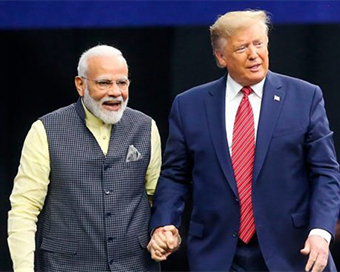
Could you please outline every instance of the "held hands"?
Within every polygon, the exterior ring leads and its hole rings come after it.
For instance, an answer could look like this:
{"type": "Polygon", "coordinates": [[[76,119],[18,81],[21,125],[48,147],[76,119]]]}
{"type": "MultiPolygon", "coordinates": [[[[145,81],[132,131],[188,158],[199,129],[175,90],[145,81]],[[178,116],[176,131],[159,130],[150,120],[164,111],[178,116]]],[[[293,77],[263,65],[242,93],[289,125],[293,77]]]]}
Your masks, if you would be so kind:
{"type": "Polygon", "coordinates": [[[172,225],[161,227],[155,229],[152,236],[147,248],[151,254],[151,258],[156,261],[162,261],[166,260],[169,255],[173,252],[179,248],[180,243],[181,239],[177,228],[172,225]]]}
{"type": "Polygon", "coordinates": [[[325,267],[327,264],[329,252],[329,246],[326,240],[320,236],[316,235],[310,235],[306,241],[305,244],[304,248],[300,251],[303,255],[309,255],[309,256],[305,269],[305,271],[319,272],[323,271],[325,267]]]}

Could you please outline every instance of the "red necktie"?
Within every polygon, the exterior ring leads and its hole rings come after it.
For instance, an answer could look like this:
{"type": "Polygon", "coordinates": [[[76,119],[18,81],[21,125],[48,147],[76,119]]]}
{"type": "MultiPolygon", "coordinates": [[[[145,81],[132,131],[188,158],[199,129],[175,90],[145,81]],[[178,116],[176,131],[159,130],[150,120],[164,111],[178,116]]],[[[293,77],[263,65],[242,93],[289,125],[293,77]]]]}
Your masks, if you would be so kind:
{"type": "Polygon", "coordinates": [[[239,237],[243,242],[248,243],[254,234],[255,232],[255,225],[253,213],[252,198],[252,177],[255,149],[255,138],[254,121],[252,108],[248,98],[248,96],[253,90],[249,87],[243,87],[241,91],[243,92],[243,97],[237,111],[233,130],[232,153],[232,163],[239,196],[241,217],[240,218],[240,224],[239,237]]]}

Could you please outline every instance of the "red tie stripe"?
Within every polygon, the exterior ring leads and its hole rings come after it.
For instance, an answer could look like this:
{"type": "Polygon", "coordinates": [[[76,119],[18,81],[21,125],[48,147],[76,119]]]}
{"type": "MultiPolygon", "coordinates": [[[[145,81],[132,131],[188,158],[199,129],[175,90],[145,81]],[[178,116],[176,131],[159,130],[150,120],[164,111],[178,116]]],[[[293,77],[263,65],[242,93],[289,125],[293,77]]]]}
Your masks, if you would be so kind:
{"type": "Polygon", "coordinates": [[[243,242],[248,243],[254,234],[255,232],[255,225],[253,213],[252,198],[252,177],[255,149],[255,139],[254,120],[252,108],[248,98],[248,96],[253,90],[249,87],[242,88],[243,96],[237,111],[233,130],[232,153],[232,163],[239,196],[241,217],[240,218],[240,224],[239,237],[243,242]]]}

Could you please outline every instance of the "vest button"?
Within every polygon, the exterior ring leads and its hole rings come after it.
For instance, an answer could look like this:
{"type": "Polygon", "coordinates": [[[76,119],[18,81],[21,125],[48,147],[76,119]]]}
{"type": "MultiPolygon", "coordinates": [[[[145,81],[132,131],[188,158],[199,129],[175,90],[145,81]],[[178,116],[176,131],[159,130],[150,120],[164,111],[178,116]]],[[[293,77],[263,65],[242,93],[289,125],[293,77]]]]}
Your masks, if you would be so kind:
{"type": "Polygon", "coordinates": [[[115,239],[113,237],[109,237],[108,240],[108,242],[111,242],[115,239]]]}
{"type": "Polygon", "coordinates": [[[105,190],[105,194],[108,195],[111,193],[110,190],[105,190]]]}
{"type": "Polygon", "coordinates": [[[107,213],[106,214],[107,217],[111,216],[111,213],[109,212],[107,213]]]}

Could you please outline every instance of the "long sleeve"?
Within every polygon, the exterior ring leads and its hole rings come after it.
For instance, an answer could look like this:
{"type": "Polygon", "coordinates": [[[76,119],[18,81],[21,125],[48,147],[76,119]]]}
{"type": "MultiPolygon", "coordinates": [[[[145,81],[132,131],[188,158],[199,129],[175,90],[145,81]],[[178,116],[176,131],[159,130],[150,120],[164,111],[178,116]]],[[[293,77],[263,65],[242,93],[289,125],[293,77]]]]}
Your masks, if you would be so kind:
{"type": "MultiPolygon", "coordinates": [[[[8,243],[15,272],[34,272],[34,266],[35,237],[37,218],[43,207],[49,185],[50,163],[49,151],[47,137],[45,129],[41,121],[37,121],[32,126],[25,140],[23,148],[17,176],[15,177],[13,190],[10,199],[12,207],[8,216],[8,243]]],[[[145,179],[145,186],[148,195],[153,195],[159,176],[161,164],[161,146],[159,134],[156,124],[152,120],[151,135],[151,156],[145,179]]],[[[90,129],[106,155],[108,144],[101,139],[105,138],[108,141],[111,131],[111,127],[102,126],[96,126],[91,123],[86,123],[90,129]]]]}
{"type": "Polygon", "coordinates": [[[154,194],[160,173],[161,165],[161,144],[159,132],[156,124],[154,120],[152,120],[151,133],[151,154],[150,163],[149,163],[145,178],[145,187],[148,195],[151,196],[154,194]]]}
{"type": "Polygon", "coordinates": [[[11,207],[8,216],[8,243],[13,264],[13,268],[15,272],[29,272],[34,271],[34,260],[35,240],[36,226],[37,218],[44,204],[45,199],[49,182],[50,165],[47,138],[45,129],[41,121],[36,121],[32,126],[24,142],[18,173],[14,180],[14,185],[12,193],[10,197],[11,207]]]}

